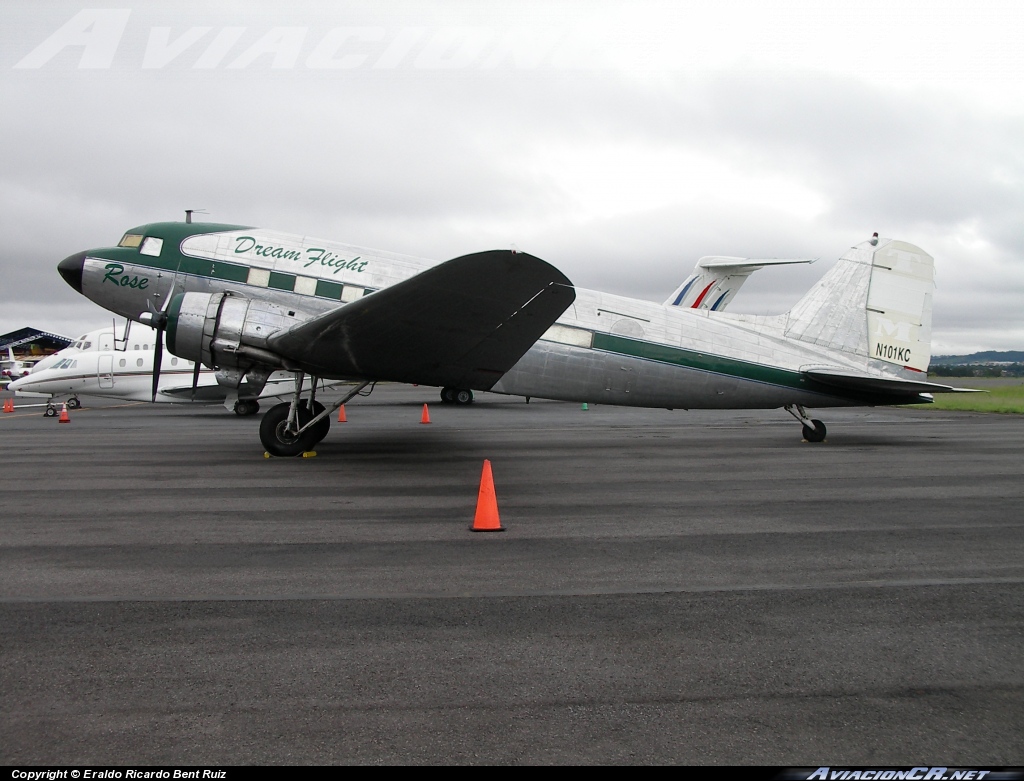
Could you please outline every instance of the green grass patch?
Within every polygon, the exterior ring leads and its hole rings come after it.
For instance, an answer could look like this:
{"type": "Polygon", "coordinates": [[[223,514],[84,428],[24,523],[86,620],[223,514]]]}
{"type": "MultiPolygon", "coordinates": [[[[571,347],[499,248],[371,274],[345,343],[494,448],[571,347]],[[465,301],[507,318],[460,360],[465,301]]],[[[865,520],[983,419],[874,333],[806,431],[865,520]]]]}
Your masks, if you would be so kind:
{"type": "Polygon", "coordinates": [[[935,394],[933,404],[919,406],[935,409],[1016,414],[1024,414],[1024,378],[930,377],[929,381],[958,387],[980,389],[988,392],[982,393],[955,393],[935,394]]]}

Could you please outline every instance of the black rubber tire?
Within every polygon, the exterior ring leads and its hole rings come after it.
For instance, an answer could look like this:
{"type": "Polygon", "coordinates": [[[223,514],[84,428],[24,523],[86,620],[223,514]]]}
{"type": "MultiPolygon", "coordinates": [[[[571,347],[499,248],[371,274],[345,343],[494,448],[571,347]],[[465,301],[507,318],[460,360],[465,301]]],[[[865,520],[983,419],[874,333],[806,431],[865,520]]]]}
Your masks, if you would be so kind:
{"type": "Polygon", "coordinates": [[[816,443],[824,441],[826,436],[826,425],[819,420],[812,420],[813,428],[803,424],[802,430],[804,439],[809,442],[816,443]]]}
{"type": "MultiPolygon", "coordinates": [[[[285,402],[272,407],[263,417],[260,424],[260,439],[267,452],[274,456],[285,457],[297,456],[311,449],[315,444],[315,430],[311,429],[298,436],[286,435],[285,430],[289,413],[290,403],[285,402]]],[[[310,415],[304,404],[297,409],[297,421],[300,427],[311,419],[310,415]]]]}
{"type": "MultiPolygon", "coordinates": [[[[314,436],[313,443],[316,444],[323,440],[329,433],[331,423],[330,416],[325,416],[322,420],[315,425],[310,431],[314,436]]],[[[308,419],[311,419],[325,410],[325,407],[318,401],[313,401],[308,419]]],[[[305,408],[309,409],[309,404],[307,400],[305,408]]]]}
{"type": "Polygon", "coordinates": [[[237,416],[251,416],[256,414],[259,412],[260,406],[258,402],[252,398],[248,400],[237,400],[234,406],[234,411],[237,416]]]}
{"type": "Polygon", "coordinates": [[[58,413],[55,407],[48,406],[44,412],[44,416],[49,417],[56,417],[58,413]]]}
{"type": "Polygon", "coordinates": [[[453,398],[456,404],[461,405],[467,405],[473,403],[474,397],[472,390],[458,389],[453,393],[453,398]]]}
{"type": "Polygon", "coordinates": [[[445,387],[440,391],[440,396],[442,403],[448,404],[455,403],[454,395],[456,390],[450,387],[445,387]]]}
{"type": "Polygon", "coordinates": [[[81,408],[81,404],[80,400],[76,397],[71,397],[66,402],[68,409],[72,410],[81,408]]]}

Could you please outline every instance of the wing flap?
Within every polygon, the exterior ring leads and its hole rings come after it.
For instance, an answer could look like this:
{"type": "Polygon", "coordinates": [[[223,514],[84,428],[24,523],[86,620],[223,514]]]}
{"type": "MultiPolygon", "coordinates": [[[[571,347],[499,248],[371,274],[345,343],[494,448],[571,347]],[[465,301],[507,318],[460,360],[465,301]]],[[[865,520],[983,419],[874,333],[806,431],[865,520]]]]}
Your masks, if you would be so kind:
{"type": "Polygon", "coordinates": [[[328,378],[359,378],[487,390],[510,369],[576,298],[572,283],[557,269],[535,256],[507,251],[489,251],[453,259],[359,300],[306,321],[268,339],[269,348],[295,362],[309,373],[328,378]]]}

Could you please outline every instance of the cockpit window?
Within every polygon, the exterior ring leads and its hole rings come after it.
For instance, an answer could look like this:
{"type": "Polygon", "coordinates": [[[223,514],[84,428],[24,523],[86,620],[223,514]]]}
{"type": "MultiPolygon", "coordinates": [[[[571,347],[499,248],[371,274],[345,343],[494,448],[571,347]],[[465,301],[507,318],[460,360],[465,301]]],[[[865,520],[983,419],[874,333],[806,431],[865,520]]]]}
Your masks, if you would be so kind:
{"type": "Polygon", "coordinates": [[[119,247],[126,248],[135,248],[139,247],[143,239],[143,235],[126,233],[122,238],[118,245],[119,247]]]}
{"type": "Polygon", "coordinates": [[[140,249],[140,254],[157,257],[161,254],[163,240],[155,237],[146,237],[140,249]]]}

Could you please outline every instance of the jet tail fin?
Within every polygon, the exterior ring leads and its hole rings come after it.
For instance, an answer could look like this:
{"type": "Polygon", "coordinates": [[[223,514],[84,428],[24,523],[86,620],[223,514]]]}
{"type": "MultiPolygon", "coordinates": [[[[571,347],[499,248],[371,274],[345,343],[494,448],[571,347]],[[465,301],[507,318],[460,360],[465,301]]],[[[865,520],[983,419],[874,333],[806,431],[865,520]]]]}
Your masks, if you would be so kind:
{"type": "Polygon", "coordinates": [[[780,258],[764,259],[717,256],[706,256],[699,259],[691,274],[673,293],[663,304],[669,306],[716,311],[723,311],[731,301],[749,276],[754,272],[766,266],[802,263],[813,263],[818,258],[808,259],[784,259],[780,258]]]}
{"type": "Polygon", "coordinates": [[[788,313],[786,336],[873,361],[879,361],[917,372],[927,371],[931,355],[931,320],[934,285],[934,262],[932,257],[916,246],[902,241],[876,238],[856,246],[841,257],[839,261],[788,313]]]}

